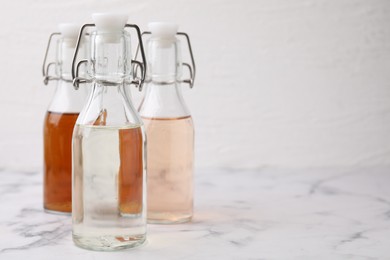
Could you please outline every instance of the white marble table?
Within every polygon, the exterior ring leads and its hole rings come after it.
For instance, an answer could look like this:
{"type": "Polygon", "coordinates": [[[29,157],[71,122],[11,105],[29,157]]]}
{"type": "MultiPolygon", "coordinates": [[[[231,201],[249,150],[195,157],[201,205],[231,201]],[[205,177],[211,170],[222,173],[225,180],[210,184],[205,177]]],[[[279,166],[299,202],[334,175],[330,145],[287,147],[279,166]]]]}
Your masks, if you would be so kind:
{"type": "Polygon", "coordinates": [[[96,252],[80,249],[73,245],[71,237],[71,221],[69,216],[50,215],[42,211],[42,175],[37,172],[15,172],[4,170],[0,171],[0,197],[1,203],[0,226],[0,259],[159,259],[333,259],[390,259],[390,166],[364,169],[323,169],[289,170],[265,169],[254,171],[209,170],[196,172],[196,214],[193,223],[167,226],[149,225],[148,242],[140,248],[117,252],[96,252]]]}

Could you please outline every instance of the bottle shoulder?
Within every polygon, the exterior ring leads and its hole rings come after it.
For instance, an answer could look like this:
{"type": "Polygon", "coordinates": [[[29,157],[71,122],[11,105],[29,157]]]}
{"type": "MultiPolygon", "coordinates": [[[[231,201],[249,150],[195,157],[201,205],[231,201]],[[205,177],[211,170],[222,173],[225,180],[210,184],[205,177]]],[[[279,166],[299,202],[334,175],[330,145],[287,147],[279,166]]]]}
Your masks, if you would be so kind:
{"type": "Polygon", "coordinates": [[[95,86],[86,104],[80,114],[77,124],[83,125],[113,127],[121,127],[138,126],[142,125],[142,121],[132,104],[130,96],[125,86],[95,86]]]}
{"type": "Polygon", "coordinates": [[[146,87],[146,92],[144,97],[139,107],[139,112],[142,117],[155,118],[179,118],[191,116],[190,111],[185,101],[181,92],[181,87],[179,84],[165,85],[157,86],[159,85],[148,84],[146,87]]]}
{"type": "Polygon", "coordinates": [[[64,82],[60,80],[57,85],[52,99],[48,107],[48,111],[52,112],[63,113],[80,113],[87,99],[88,94],[89,90],[87,87],[81,88],[79,90],[75,90],[72,85],[72,84],[68,82],[64,82]]]}

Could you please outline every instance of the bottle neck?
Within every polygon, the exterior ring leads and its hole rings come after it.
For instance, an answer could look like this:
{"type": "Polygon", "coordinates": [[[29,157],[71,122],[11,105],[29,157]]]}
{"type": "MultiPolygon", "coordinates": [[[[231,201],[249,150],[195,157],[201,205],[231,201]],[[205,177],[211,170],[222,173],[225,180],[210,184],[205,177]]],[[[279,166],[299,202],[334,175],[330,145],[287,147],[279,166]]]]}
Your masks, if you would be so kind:
{"type": "Polygon", "coordinates": [[[186,105],[182,94],[181,87],[182,87],[180,83],[163,84],[152,81],[145,85],[146,92],[139,109],[139,112],[142,117],[149,118],[175,118],[189,116],[190,112],[186,105]]]}
{"type": "Polygon", "coordinates": [[[130,44],[131,42],[130,35],[125,31],[118,33],[103,33],[93,32],[91,35],[90,55],[88,72],[91,79],[100,84],[106,84],[119,85],[125,82],[131,82],[132,77],[131,62],[132,59],[131,54],[131,48],[130,44]]]}
{"type": "Polygon", "coordinates": [[[72,81],[71,69],[74,50],[76,43],[74,40],[67,39],[62,37],[57,43],[56,60],[56,74],[59,79],[57,82],[57,86],[52,100],[49,106],[48,111],[52,112],[61,113],[80,113],[87,99],[88,91],[89,86],[84,86],[80,88],[80,90],[76,91],[73,86],[72,81]]]}
{"type": "Polygon", "coordinates": [[[147,118],[175,118],[189,116],[190,113],[184,101],[181,90],[180,78],[181,76],[181,58],[180,43],[176,37],[167,38],[155,37],[152,36],[146,43],[148,68],[147,77],[146,92],[143,100],[141,103],[139,110],[141,116],[147,118]]]}
{"type": "Polygon", "coordinates": [[[56,65],[57,70],[56,72],[58,77],[63,80],[66,81],[72,82],[72,77],[71,72],[73,56],[75,46],[75,42],[64,39],[62,39],[58,41],[57,46],[57,67],[56,65]]]}
{"type": "Polygon", "coordinates": [[[167,84],[171,84],[179,81],[181,75],[181,71],[180,42],[174,37],[171,39],[163,39],[156,37],[151,37],[147,42],[146,47],[148,51],[147,54],[148,69],[147,76],[147,81],[156,83],[167,84]]]}
{"type": "Polygon", "coordinates": [[[130,85],[127,84],[130,80],[132,76],[131,71],[131,62],[130,35],[124,31],[119,33],[110,33],[92,32],[90,37],[90,55],[88,65],[88,72],[93,86],[91,94],[87,104],[81,113],[76,124],[85,125],[119,127],[141,125],[141,121],[133,106],[131,99],[130,85]]]}

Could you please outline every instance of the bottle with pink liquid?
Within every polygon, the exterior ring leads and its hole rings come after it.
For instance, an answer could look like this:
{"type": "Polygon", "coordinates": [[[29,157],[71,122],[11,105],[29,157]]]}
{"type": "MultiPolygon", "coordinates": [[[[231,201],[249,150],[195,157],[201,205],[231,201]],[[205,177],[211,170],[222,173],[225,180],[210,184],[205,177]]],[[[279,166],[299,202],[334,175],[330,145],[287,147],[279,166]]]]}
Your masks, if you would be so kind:
{"type": "Polygon", "coordinates": [[[178,26],[173,23],[149,23],[150,32],[144,32],[150,36],[146,43],[147,69],[146,92],[139,109],[146,130],[147,142],[147,159],[148,175],[147,208],[148,222],[165,224],[189,222],[193,215],[193,172],[194,150],[194,127],[191,115],[184,101],[181,90],[183,83],[188,83],[192,88],[195,74],[195,66],[188,34],[177,32],[178,26]],[[187,42],[192,64],[182,63],[181,56],[181,45],[178,37],[183,37],[187,42]],[[183,66],[189,69],[190,79],[182,80],[182,70],[183,66]]]}

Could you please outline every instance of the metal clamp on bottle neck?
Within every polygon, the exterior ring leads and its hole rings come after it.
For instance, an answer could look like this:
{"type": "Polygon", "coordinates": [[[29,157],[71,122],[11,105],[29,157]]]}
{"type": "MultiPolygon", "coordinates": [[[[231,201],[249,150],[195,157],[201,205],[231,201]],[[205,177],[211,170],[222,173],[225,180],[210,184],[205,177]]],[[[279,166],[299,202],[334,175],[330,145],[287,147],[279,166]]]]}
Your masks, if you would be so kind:
{"type": "Polygon", "coordinates": [[[187,43],[191,59],[192,66],[192,68],[190,64],[183,62],[182,65],[188,68],[190,76],[190,78],[181,81],[190,85],[190,88],[193,88],[195,79],[196,72],[196,68],[194,58],[192,49],[189,36],[186,33],[182,32],[178,32],[177,34],[178,36],[182,36],[186,38],[187,43]]]}
{"type": "Polygon", "coordinates": [[[48,54],[49,52],[52,40],[55,36],[59,36],[62,34],[59,32],[55,32],[51,34],[48,40],[48,41],[47,45],[43,62],[42,70],[42,74],[44,78],[44,84],[46,85],[48,84],[50,80],[59,80],[59,77],[57,76],[51,76],[49,75],[50,71],[50,67],[56,65],[56,62],[51,62],[47,63],[48,54]]]}
{"type": "MultiPolygon", "coordinates": [[[[187,33],[182,32],[178,32],[177,31],[176,36],[183,37],[186,39],[187,44],[191,60],[191,64],[190,64],[187,62],[183,62],[181,63],[183,67],[185,67],[188,69],[190,78],[188,79],[181,79],[180,82],[189,84],[190,88],[193,88],[196,74],[196,67],[193,53],[191,45],[190,39],[187,33]]],[[[147,35],[152,35],[152,32],[150,31],[146,31],[142,33],[142,36],[147,35]]],[[[139,50],[139,45],[136,52],[136,58],[139,50]]],[[[137,73],[137,71],[134,72],[137,73]]]]}
{"type": "MultiPolygon", "coordinates": [[[[107,45],[117,41],[121,36],[124,32],[126,28],[134,29],[137,33],[138,41],[141,51],[142,62],[135,59],[131,59],[131,67],[137,66],[141,71],[141,76],[137,77],[134,73],[129,84],[134,84],[141,92],[143,84],[145,80],[146,72],[146,60],[142,40],[142,36],[140,30],[138,26],[133,24],[125,24],[124,28],[120,31],[111,31],[99,32],[99,30],[91,34],[91,40],[94,35],[96,40],[100,35],[102,42],[103,44],[107,43],[107,45]]],[[[76,64],[77,57],[79,52],[80,44],[83,34],[87,28],[98,27],[95,23],[93,24],[85,24],[81,27],[77,41],[72,63],[72,71],[73,84],[76,90],[78,89],[80,84],[91,82],[94,79],[96,79],[96,75],[92,75],[93,79],[80,77],[79,74],[80,66],[83,64],[88,63],[91,61],[86,59],[80,61],[76,64]]],[[[91,41],[91,46],[96,43],[91,41]]],[[[129,51],[131,54],[131,50],[126,50],[129,51]]],[[[128,74],[131,75],[131,72],[128,74]]]]}
{"type": "Polygon", "coordinates": [[[61,80],[71,82],[70,74],[71,60],[78,34],[79,29],[79,25],[72,23],[62,23],[58,25],[59,32],[52,33],[49,38],[47,46],[43,63],[42,71],[44,78],[44,84],[47,85],[50,80],[61,80]],[[54,36],[59,36],[57,42],[56,55],[55,62],[50,62],[47,64],[48,55],[51,48],[52,38],[53,40],[54,36]],[[50,69],[54,64],[55,70],[55,76],[50,76],[50,69]]]}

